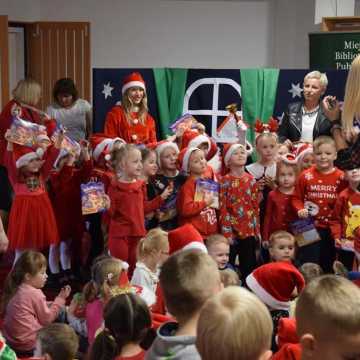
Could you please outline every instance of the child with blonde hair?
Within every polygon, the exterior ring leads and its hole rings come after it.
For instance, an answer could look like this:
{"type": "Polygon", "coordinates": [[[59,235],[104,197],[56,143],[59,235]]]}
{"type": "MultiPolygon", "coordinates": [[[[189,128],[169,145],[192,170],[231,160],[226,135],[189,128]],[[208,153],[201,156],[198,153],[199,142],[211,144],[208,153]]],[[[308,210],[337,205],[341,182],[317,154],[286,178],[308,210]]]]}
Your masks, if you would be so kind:
{"type": "Polygon", "coordinates": [[[346,359],[358,359],[360,356],[360,289],[348,280],[339,276],[329,275],[325,275],[312,280],[301,293],[297,302],[296,312],[297,332],[299,337],[302,350],[302,360],[315,359],[325,359],[329,360],[346,359]]]}
{"type": "Polygon", "coordinates": [[[20,357],[31,356],[35,348],[36,342],[36,334],[38,330],[54,321],[59,314],[71,292],[70,286],[63,287],[58,295],[52,303],[48,303],[44,294],[41,289],[44,287],[47,279],[46,269],[47,265],[46,259],[42,253],[33,251],[25,251],[19,258],[11,271],[7,276],[2,296],[2,310],[4,314],[3,334],[8,343],[20,357]]]}
{"type": "Polygon", "coordinates": [[[201,309],[206,300],[221,290],[220,276],[215,262],[209,255],[200,250],[184,250],[176,252],[165,261],[161,269],[160,276],[160,283],[163,290],[166,305],[170,314],[176,318],[177,322],[170,322],[166,323],[159,328],[157,332],[157,337],[146,355],[147,360],[166,358],[171,354],[172,357],[178,359],[201,359],[195,347],[197,321],[201,309]]]}
{"type": "Polygon", "coordinates": [[[225,270],[220,271],[220,275],[221,283],[223,284],[224,288],[231,286],[240,286],[241,284],[241,282],[239,277],[237,273],[233,270],[229,268],[223,269],[225,270]]]}
{"type": "Polygon", "coordinates": [[[290,232],[279,230],[271,234],[269,241],[269,251],[271,260],[275,262],[280,261],[292,262],[295,257],[296,244],[294,236],[290,232]]]}
{"type": "Polygon", "coordinates": [[[148,288],[155,296],[159,280],[159,268],[169,255],[169,247],[168,234],[159,228],[156,228],[149,231],[146,236],[140,239],[137,250],[137,263],[130,284],[148,288]]]}
{"type": "Polygon", "coordinates": [[[232,268],[231,264],[229,264],[229,260],[230,248],[229,240],[224,236],[220,234],[215,234],[208,237],[206,241],[206,247],[210,256],[212,257],[217,264],[219,270],[224,270],[228,268],[232,268]]]}
{"type": "Polygon", "coordinates": [[[269,312],[264,304],[254,295],[244,288],[236,287],[229,287],[213,297],[206,302],[201,311],[198,323],[196,345],[202,360],[216,360],[220,358],[226,360],[267,360],[271,358],[272,353],[270,349],[273,327],[271,318],[269,312]]]}

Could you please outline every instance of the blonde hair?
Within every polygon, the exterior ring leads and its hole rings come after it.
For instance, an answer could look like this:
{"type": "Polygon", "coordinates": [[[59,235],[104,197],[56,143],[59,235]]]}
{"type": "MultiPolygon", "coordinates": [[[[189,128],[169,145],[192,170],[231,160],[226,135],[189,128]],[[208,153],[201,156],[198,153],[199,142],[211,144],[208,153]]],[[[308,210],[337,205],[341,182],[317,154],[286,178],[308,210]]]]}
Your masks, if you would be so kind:
{"type": "Polygon", "coordinates": [[[253,294],[244,288],[238,287],[229,287],[206,302],[200,314],[197,330],[196,346],[202,359],[205,360],[218,360],[221,353],[221,359],[226,360],[234,359],[243,360],[253,360],[258,359],[261,354],[270,349],[273,325],[269,311],[263,303],[253,294]]]}
{"type": "Polygon", "coordinates": [[[281,239],[285,239],[293,241],[295,245],[295,240],[294,236],[290,233],[286,231],[282,230],[279,230],[274,232],[270,235],[269,242],[269,246],[273,246],[277,240],[281,239]]]}
{"type": "Polygon", "coordinates": [[[347,76],[342,114],[342,124],[345,130],[347,131],[351,130],[353,126],[353,122],[355,117],[360,115],[360,93],[359,89],[360,77],[360,55],[357,55],[353,61],[347,76]]]}
{"type": "Polygon", "coordinates": [[[327,338],[330,332],[334,338],[338,335],[347,336],[353,335],[360,332],[360,289],[354,284],[345,278],[333,275],[324,275],[310,281],[300,295],[297,302],[296,311],[297,330],[300,336],[306,333],[311,333],[317,338],[327,338]]]}
{"type": "Polygon", "coordinates": [[[144,259],[154,251],[160,251],[166,248],[169,244],[168,237],[168,233],[164,231],[160,228],[156,228],[150,230],[145,237],[141,238],[138,244],[137,249],[137,259],[144,259]]]}
{"type": "Polygon", "coordinates": [[[226,237],[221,234],[213,234],[208,237],[205,242],[206,243],[206,247],[209,248],[216,244],[221,243],[225,243],[223,244],[229,245],[229,241],[226,237]]]}
{"type": "Polygon", "coordinates": [[[91,269],[92,280],[84,286],[83,294],[87,302],[91,302],[95,300],[97,296],[101,296],[102,298],[107,299],[110,295],[110,289],[119,285],[120,277],[123,271],[127,270],[127,264],[120,260],[109,256],[107,257],[101,257],[99,261],[95,262],[91,269]]]}
{"type": "Polygon", "coordinates": [[[41,97],[41,87],[39,83],[32,79],[28,78],[26,79],[20,80],[17,84],[15,88],[12,92],[13,98],[17,101],[28,105],[35,106],[37,105],[41,97]]]}
{"type": "Polygon", "coordinates": [[[177,318],[189,318],[200,309],[207,299],[215,293],[217,285],[220,289],[220,277],[217,265],[213,259],[207,254],[200,250],[191,249],[178,252],[169,257],[162,266],[160,274],[160,283],[164,294],[165,302],[170,313],[177,318]]]}
{"type": "MultiPolygon", "coordinates": [[[[129,94],[129,93],[132,88],[128,88],[125,92],[122,97],[122,106],[125,112],[126,117],[129,123],[131,122],[131,111],[133,104],[130,99],[129,94]]],[[[144,94],[140,104],[140,107],[138,113],[138,117],[143,126],[144,124],[145,126],[145,121],[148,110],[146,89],[145,91],[144,89],[144,94]]]]}
{"type": "Polygon", "coordinates": [[[289,167],[293,169],[296,177],[298,174],[298,164],[296,163],[292,164],[288,162],[283,159],[281,159],[277,161],[276,170],[276,175],[275,177],[277,184],[279,180],[279,176],[280,174],[281,168],[285,167],[289,167]]]}
{"type": "Polygon", "coordinates": [[[233,270],[229,268],[226,268],[228,269],[220,270],[220,277],[221,281],[225,288],[231,286],[239,286],[240,284],[240,280],[238,274],[233,270]]]}
{"type": "Polygon", "coordinates": [[[314,140],[313,145],[314,153],[318,150],[320,146],[325,144],[333,146],[336,151],[336,147],[334,139],[332,137],[323,135],[324,136],[320,136],[314,140]]]}
{"type": "Polygon", "coordinates": [[[306,284],[312,280],[322,275],[323,273],[323,271],[319,265],[315,263],[307,262],[309,263],[304,263],[299,269],[299,270],[303,276],[306,284]]]}
{"type": "Polygon", "coordinates": [[[314,71],[312,71],[306,74],[304,78],[304,82],[309,79],[315,79],[319,80],[320,84],[324,89],[327,87],[328,83],[328,79],[326,75],[326,73],[322,73],[316,70],[314,71]]]}
{"type": "Polygon", "coordinates": [[[119,148],[114,149],[111,153],[111,156],[110,161],[113,168],[116,168],[118,164],[123,162],[129,155],[132,151],[139,151],[141,155],[141,151],[133,144],[125,144],[119,148]]]}

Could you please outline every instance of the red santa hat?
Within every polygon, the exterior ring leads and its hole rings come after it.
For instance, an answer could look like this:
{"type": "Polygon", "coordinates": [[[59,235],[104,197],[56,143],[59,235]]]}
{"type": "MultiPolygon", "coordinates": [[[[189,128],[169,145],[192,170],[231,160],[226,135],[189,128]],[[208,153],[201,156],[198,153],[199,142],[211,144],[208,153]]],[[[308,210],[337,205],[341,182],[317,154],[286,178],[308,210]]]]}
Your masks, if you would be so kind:
{"type": "Polygon", "coordinates": [[[160,157],[162,153],[166,148],[170,147],[175,150],[177,154],[179,153],[179,149],[176,143],[170,141],[165,140],[158,142],[155,147],[155,149],[157,156],[159,162],[160,157]]]}
{"type": "Polygon", "coordinates": [[[295,155],[291,153],[288,153],[281,156],[280,157],[281,160],[288,164],[292,165],[296,165],[298,161],[297,157],[295,155]]]}
{"type": "Polygon", "coordinates": [[[123,95],[126,91],[127,90],[132,87],[137,87],[141,88],[145,91],[146,91],[145,82],[140,73],[136,72],[133,72],[124,78],[123,83],[122,89],[122,93],[123,95]]]}
{"type": "Polygon", "coordinates": [[[90,142],[93,150],[93,157],[95,161],[98,161],[101,155],[105,157],[107,153],[108,154],[110,145],[113,144],[113,139],[111,139],[102,134],[98,133],[100,134],[95,134],[90,138],[90,142]]]}
{"type": "Polygon", "coordinates": [[[273,309],[282,310],[289,310],[291,297],[295,288],[297,288],[298,292],[301,292],[305,285],[305,281],[301,273],[291,263],[285,262],[275,262],[263,265],[259,267],[246,277],[246,282],[247,286],[268,306],[273,309]]]}
{"type": "Polygon", "coordinates": [[[212,146],[210,139],[206,134],[201,134],[197,131],[196,130],[186,129],[182,137],[182,146],[181,144],[182,149],[188,147],[186,148],[195,147],[199,147],[202,143],[206,143],[208,144],[208,148],[207,153],[208,153],[212,146]]]}
{"type": "Polygon", "coordinates": [[[40,159],[43,157],[44,153],[43,149],[41,148],[34,149],[34,148],[14,144],[14,146],[13,153],[15,158],[16,164],[16,168],[20,168],[27,165],[29,162],[35,159],[40,159]]]}
{"type": "Polygon", "coordinates": [[[185,148],[179,153],[178,160],[179,167],[182,172],[186,175],[188,175],[189,171],[189,160],[192,153],[199,150],[197,147],[191,147],[189,148],[185,148]]]}
{"type": "Polygon", "coordinates": [[[169,249],[170,255],[177,251],[181,250],[198,249],[203,251],[207,253],[207,249],[200,234],[197,230],[192,224],[188,223],[177,228],[173,230],[169,231],[168,235],[169,243],[169,249]]]}
{"type": "Polygon", "coordinates": [[[242,144],[234,143],[236,144],[224,144],[224,158],[223,156],[225,166],[227,167],[229,166],[229,162],[234,152],[240,148],[243,148],[246,152],[247,156],[251,155],[253,148],[250,143],[246,142],[246,147],[242,144]]]}
{"type": "Polygon", "coordinates": [[[313,152],[313,147],[311,144],[307,143],[303,143],[297,148],[296,152],[296,156],[297,162],[298,162],[302,161],[303,157],[309,154],[312,154],[313,152]]]}

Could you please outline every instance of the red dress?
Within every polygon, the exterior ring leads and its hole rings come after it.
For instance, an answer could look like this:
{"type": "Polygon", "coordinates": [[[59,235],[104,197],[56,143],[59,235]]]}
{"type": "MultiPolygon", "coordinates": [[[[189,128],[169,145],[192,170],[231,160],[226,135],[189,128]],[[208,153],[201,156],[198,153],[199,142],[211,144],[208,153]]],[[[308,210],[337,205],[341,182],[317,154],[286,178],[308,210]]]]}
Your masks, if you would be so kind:
{"type": "Polygon", "coordinates": [[[60,171],[53,171],[50,176],[51,190],[51,199],[56,217],[60,238],[63,241],[69,239],[80,240],[81,236],[84,231],[84,221],[81,208],[81,198],[80,185],[89,181],[90,176],[92,169],[92,161],[90,160],[83,164],[82,168],[77,169],[73,166],[64,165],[60,171]]]}
{"type": "Polygon", "coordinates": [[[112,138],[119,137],[123,139],[128,143],[141,144],[155,143],[157,141],[156,136],[156,129],[155,122],[151,115],[147,113],[145,118],[145,122],[143,125],[137,118],[137,113],[131,113],[131,118],[136,121],[129,123],[122,106],[114,106],[106,116],[105,123],[104,132],[107,136],[112,138]]]}
{"type": "Polygon", "coordinates": [[[57,225],[52,206],[45,187],[45,183],[50,173],[53,164],[58,155],[59,150],[51,147],[45,152],[45,162],[40,170],[40,174],[33,176],[37,183],[32,189],[24,182],[20,182],[19,177],[16,170],[12,152],[6,152],[4,158],[9,173],[9,177],[12,184],[15,195],[10,213],[8,229],[9,249],[32,249],[41,250],[46,248],[51,244],[57,244],[59,240],[57,225]]]}

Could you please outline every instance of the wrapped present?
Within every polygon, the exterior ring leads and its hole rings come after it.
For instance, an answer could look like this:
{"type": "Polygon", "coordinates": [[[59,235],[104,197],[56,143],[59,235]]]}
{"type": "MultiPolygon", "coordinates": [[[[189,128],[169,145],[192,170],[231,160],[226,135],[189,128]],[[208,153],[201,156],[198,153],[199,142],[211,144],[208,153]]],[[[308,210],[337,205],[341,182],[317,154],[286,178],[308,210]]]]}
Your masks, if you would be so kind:
{"type": "Polygon", "coordinates": [[[90,182],[86,184],[81,184],[81,190],[82,210],[82,214],[84,215],[97,213],[105,210],[106,206],[104,184],[100,182],[90,182]]]}
{"type": "Polygon", "coordinates": [[[204,198],[205,194],[209,193],[213,196],[214,200],[210,207],[217,209],[219,208],[219,184],[216,182],[212,180],[208,179],[198,179],[196,182],[196,187],[195,192],[194,201],[200,201],[204,200],[204,198]]]}

